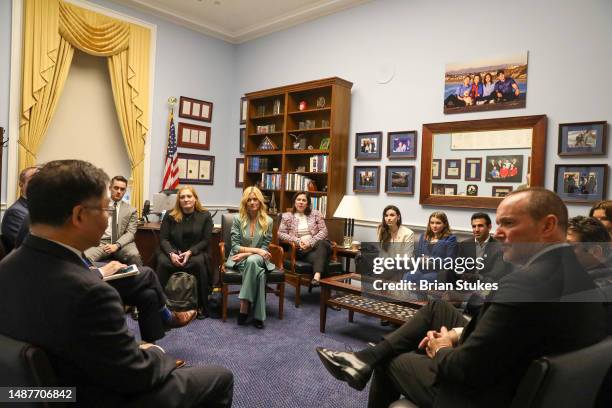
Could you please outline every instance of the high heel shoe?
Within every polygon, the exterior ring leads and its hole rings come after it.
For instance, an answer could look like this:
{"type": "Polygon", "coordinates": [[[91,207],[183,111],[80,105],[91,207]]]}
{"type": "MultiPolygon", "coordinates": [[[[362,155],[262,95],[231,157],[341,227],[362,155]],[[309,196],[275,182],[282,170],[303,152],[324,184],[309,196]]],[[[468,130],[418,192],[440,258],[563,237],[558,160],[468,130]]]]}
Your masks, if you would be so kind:
{"type": "Polygon", "coordinates": [[[313,278],[311,281],[311,286],[314,287],[319,287],[320,285],[320,280],[318,279],[313,278]]]}
{"type": "Polygon", "coordinates": [[[264,322],[261,320],[255,319],[254,322],[254,326],[258,329],[263,329],[264,327],[264,322]]]}

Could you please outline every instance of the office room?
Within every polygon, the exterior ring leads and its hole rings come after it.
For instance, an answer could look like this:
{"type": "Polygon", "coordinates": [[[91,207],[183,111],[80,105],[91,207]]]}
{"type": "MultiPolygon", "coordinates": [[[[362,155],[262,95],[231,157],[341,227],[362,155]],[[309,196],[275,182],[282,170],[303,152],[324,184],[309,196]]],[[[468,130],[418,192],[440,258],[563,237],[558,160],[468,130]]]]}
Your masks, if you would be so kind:
{"type": "Polygon", "coordinates": [[[610,43],[612,4],[609,0],[563,1],[290,0],[0,0],[0,193],[2,219],[0,275],[0,402],[68,406],[400,407],[495,406],[506,407],[611,406],[612,310],[612,278],[609,123],[612,119],[610,43]]]}

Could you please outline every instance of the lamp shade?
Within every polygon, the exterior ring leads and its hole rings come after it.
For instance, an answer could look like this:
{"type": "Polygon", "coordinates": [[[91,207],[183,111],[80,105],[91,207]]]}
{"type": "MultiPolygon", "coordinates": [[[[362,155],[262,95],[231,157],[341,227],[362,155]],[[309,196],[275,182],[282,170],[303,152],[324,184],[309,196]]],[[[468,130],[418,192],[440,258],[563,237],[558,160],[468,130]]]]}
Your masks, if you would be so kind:
{"type": "Polygon", "coordinates": [[[360,201],[358,197],[354,195],[345,195],[342,199],[338,207],[334,213],[334,217],[341,218],[360,219],[364,219],[363,209],[362,209],[360,201]]]}

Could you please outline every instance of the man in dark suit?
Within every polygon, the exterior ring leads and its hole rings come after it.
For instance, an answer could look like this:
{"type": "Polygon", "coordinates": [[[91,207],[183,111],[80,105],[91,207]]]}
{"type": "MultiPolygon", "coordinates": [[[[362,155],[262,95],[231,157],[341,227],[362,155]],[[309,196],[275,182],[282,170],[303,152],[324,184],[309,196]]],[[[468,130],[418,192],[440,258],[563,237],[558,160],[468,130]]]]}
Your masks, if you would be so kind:
{"type": "Polygon", "coordinates": [[[33,175],[38,171],[38,166],[28,167],[21,171],[19,178],[20,198],[7,209],[2,219],[1,230],[3,243],[7,253],[16,247],[16,243],[15,242],[21,226],[28,213],[27,195],[26,192],[28,184],[33,175]]]}
{"type": "Polygon", "coordinates": [[[437,404],[441,406],[503,407],[510,405],[518,384],[532,360],[543,355],[567,352],[596,343],[605,337],[605,313],[602,303],[565,303],[558,301],[571,293],[590,291],[594,285],[578,262],[572,250],[564,241],[568,220],[566,207],[556,194],[540,187],[510,193],[498,207],[495,238],[503,244],[503,259],[522,266],[500,280],[498,290],[492,292],[478,314],[468,322],[455,308],[442,301],[430,302],[410,320],[375,346],[353,353],[337,352],[318,347],[317,352],[327,370],[337,378],[346,381],[354,388],[363,389],[374,372],[369,401],[369,408],[386,407],[402,394],[423,408],[437,404]]]}
{"type": "Polygon", "coordinates": [[[138,217],[137,210],[126,202],[122,201],[127,189],[127,179],[120,175],[112,178],[109,189],[111,201],[111,206],[114,210],[109,218],[108,226],[104,233],[98,246],[89,248],[84,252],[88,258],[95,262],[115,259],[126,264],[130,264],[143,265],[141,257],[134,241],[138,222],[138,217]]]}
{"type": "Polygon", "coordinates": [[[177,369],[175,359],[169,356],[158,346],[147,344],[139,346],[127,329],[120,297],[116,290],[101,280],[99,273],[88,268],[83,255],[84,249],[96,245],[107,226],[109,201],[106,191],[108,178],[104,172],[88,163],[76,160],[64,160],[47,163],[31,181],[28,190],[31,230],[23,245],[0,262],[0,309],[12,312],[0,314],[0,331],[5,335],[37,345],[46,351],[62,386],[77,386],[77,402],[83,406],[120,406],[124,405],[170,407],[230,407],[232,399],[233,379],[231,372],[221,367],[214,366],[177,369]]]}

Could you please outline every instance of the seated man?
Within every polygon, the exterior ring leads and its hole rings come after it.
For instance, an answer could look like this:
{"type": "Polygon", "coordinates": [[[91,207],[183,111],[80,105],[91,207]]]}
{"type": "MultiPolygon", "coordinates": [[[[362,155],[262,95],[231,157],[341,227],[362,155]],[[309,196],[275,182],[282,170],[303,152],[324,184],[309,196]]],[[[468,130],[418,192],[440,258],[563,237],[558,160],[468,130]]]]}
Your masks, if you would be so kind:
{"type": "Polygon", "coordinates": [[[138,250],[134,242],[134,239],[137,228],[138,219],[137,210],[122,200],[127,190],[127,179],[122,176],[116,176],[112,178],[110,186],[111,207],[114,211],[110,214],[107,228],[104,233],[98,246],[86,249],[85,253],[88,258],[95,262],[114,259],[123,263],[141,265],[143,264],[138,250]]]}
{"type": "Polygon", "coordinates": [[[541,188],[531,188],[509,194],[498,206],[495,238],[503,244],[503,259],[522,266],[499,281],[499,289],[491,294],[477,316],[468,321],[453,307],[442,301],[431,302],[418,311],[414,318],[407,322],[377,345],[355,353],[337,352],[322,348],[317,349],[320,359],[331,374],[359,390],[363,389],[374,371],[373,383],[370,389],[369,408],[386,407],[402,393],[420,407],[441,406],[501,407],[509,406],[519,383],[532,360],[547,354],[563,353],[594,344],[605,337],[604,309],[601,303],[563,303],[558,300],[568,294],[592,289],[594,285],[578,262],[571,248],[564,243],[568,219],[566,207],[556,194],[541,188]]]}
{"type": "Polygon", "coordinates": [[[17,246],[15,242],[21,226],[28,213],[27,195],[26,192],[28,183],[34,174],[38,171],[38,167],[34,166],[23,169],[19,176],[19,181],[20,195],[19,199],[6,210],[2,219],[1,230],[3,242],[7,253],[9,252],[17,246]]]}
{"type": "Polygon", "coordinates": [[[106,192],[108,177],[103,171],[86,162],[74,160],[48,162],[32,180],[28,188],[31,231],[20,249],[0,262],[0,309],[12,312],[0,314],[0,333],[36,345],[46,351],[60,384],[76,386],[79,404],[83,406],[210,407],[230,407],[232,402],[233,374],[225,368],[214,366],[176,369],[176,361],[157,346],[149,344],[139,346],[127,329],[120,297],[116,291],[101,280],[99,274],[89,269],[83,257],[83,250],[96,245],[107,226],[109,200],[106,192]]]}

